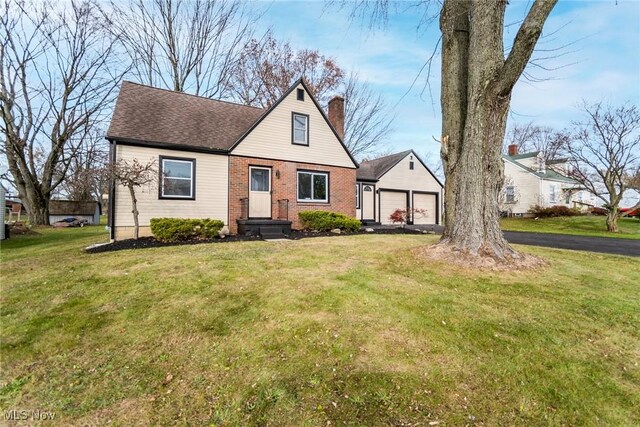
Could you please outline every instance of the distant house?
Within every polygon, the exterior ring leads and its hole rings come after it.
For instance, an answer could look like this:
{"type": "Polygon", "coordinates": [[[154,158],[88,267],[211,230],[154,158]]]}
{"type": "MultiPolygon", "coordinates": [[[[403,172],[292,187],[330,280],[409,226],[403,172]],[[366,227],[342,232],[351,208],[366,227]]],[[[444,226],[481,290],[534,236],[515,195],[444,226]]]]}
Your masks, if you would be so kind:
{"type": "Polygon", "coordinates": [[[413,150],[410,150],[362,162],[357,172],[356,192],[357,196],[356,216],[364,223],[370,223],[391,224],[390,215],[397,209],[407,210],[412,213],[408,222],[415,224],[441,224],[443,207],[443,185],[432,172],[421,160],[413,150]],[[416,209],[423,212],[416,214],[416,209]]]}
{"type": "MultiPolygon", "coordinates": [[[[301,227],[298,212],[308,210],[322,210],[342,213],[351,217],[355,217],[355,202],[356,162],[344,144],[344,99],[335,96],[329,103],[327,116],[301,78],[271,107],[263,109],[126,82],[122,84],[107,136],[111,146],[111,158],[115,161],[136,159],[143,163],[155,161],[159,170],[158,181],[139,190],[137,194],[141,235],[150,235],[150,219],[156,217],[209,218],[222,220],[229,228],[231,233],[285,234],[289,229],[301,227]]],[[[123,186],[115,186],[110,195],[109,221],[113,239],[130,238],[133,231],[130,196],[123,186]]]]}
{"type": "Polygon", "coordinates": [[[596,205],[596,199],[589,193],[575,180],[568,176],[569,172],[569,159],[563,158],[546,161],[541,152],[518,153],[518,145],[509,145],[508,154],[503,156],[505,180],[504,193],[502,199],[501,208],[504,212],[518,216],[527,214],[530,209],[536,205],[547,207],[559,205],[586,210],[596,205]]]}
{"type": "Polygon", "coordinates": [[[99,224],[101,211],[100,204],[94,201],[80,201],[58,200],[51,200],[49,203],[49,223],[52,224],[63,219],[72,217],[86,220],[90,224],[99,224]]]}

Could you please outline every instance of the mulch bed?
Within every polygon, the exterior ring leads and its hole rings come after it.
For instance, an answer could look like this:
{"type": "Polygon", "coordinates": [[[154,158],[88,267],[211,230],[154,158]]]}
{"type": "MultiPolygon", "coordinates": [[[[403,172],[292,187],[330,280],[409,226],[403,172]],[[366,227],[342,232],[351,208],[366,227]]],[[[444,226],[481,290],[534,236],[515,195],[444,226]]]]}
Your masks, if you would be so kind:
{"type": "MultiPolygon", "coordinates": [[[[191,245],[207,243],[221,243],[243,241],[257,241],[262,240],[261,237],[253,235],[234,235],[222,238],[194,240],[174,242],[166,242],[160,241],[153,237],[142,237],[137,240],[131,239],[121,240],[109,243],[86,248],[84,252],[91,253],[99,253],[123,250],[186,245],[191,245]]],[[[421,234],[421,231],[402,228],[394,228],[376,229],[370,233],[364,230],[356,232],[342,232],[339,234],[330,232],[294,231],[287,237],[290,240],[298,240],[306,238],[338,236],[344,236],[368,234],[421,234]]]]}

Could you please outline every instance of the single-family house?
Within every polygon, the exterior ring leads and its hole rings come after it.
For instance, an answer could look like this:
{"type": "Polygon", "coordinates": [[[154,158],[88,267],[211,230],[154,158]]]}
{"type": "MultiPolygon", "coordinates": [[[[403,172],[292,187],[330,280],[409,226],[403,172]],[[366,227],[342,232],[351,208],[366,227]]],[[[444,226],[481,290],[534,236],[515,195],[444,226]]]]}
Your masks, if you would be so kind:
{"type": "MultiPolygon", "coordinates": [[[[344,99],[335,96],[329,103],[327,116],[310,92],[304,80],[300,79],[271,107],[262,109],[126,82],[122,84],[107,137],[110,143],[110,157],[113,162],[136,159],[141,162],[157,161],[158,175],[157,183],[138,189],[137,202],[140,218],[140,235],[150,235],[150,219],[156,217],[209,218],[222,220],[234,234],[250,232],[276,234],[300,227],[298,212],[308,210],[327,210],[355,217],[356,203],[355,183],[357,163],[344,144],[344,99]]],[[[130,195],[124,187],[115,185],[110,194],[109,220],[113,240],[131,237],[133,232],[130,195]]]]}
{"type": "Polygon", "coordinates": [[[95,201],[82,201],[60,200],[51,200],[49,203],[49,223],[53,224],[64,219],[72,217],[85,220],[90,224],[96,225],[100,223],[101,205],[95,201]]]}
{"type": "Polygon", "coordinates": [[[408,223],[417,224],[441,224],[442,220],[444,187],[442,183],[412,149],[402,152],[362,162],[356,174],[357,178],[356,186],[357,200],[356,217],[366,224],[370,223],[391,224],[390,215],[397,209],[406,210],[409,214],[408,223]]]}
{"type": "Polygon", "coordinates": [[[596,201],[578,182],[569,176],[569,159],[561,158],[546,161],[541,152],[518,153],[518,145],[509,145],[508,154],[503,156],[505,180],[504,193],[502,199],[501,208],[506,214],[519,216],[526,215],[531,208],[536,205],[547,207],[558,205],[585,210],[595,205],[596,201]]]}

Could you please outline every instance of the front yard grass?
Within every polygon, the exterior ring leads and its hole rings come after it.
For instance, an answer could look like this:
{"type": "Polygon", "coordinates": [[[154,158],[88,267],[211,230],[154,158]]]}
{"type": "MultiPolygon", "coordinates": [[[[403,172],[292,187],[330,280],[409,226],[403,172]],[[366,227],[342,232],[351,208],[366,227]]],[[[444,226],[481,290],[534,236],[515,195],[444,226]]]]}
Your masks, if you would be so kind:
{"type": "Polygon", "coordinates": [[[507,273],[460,271],[450,265],[421,262],[415,248],[437,241],[435,235],[367,235],[307,239],[279,243],[247,242],[182,246],[87,255],[79,248],[107,238],[101,226],[70,230],[41,230],[42,236],[17,237],[1,244],[0,265],[2,277],[0,410],[40,409],[54,411],[59,425],[329,425],[428,425],[432,422],[448,425],[640,425],[640,264],[633,258],[528,247],[518,249],[547,258],[549,266],[542,271],[507,273]]]}
{"type": "Polygon", "coordinates": [[[606,231],[605,216],[574,216],[572,217],[561,217],[534,219],[532,218],[505,218],[501,219],[501,225],[503,230],[564,234],[581,235],[601,237],[610,237],[634,239],[640,239],[640,220],[637,218],[620,218],[618,223],[620,229],[620,233],[611,233],[606,231]]]}

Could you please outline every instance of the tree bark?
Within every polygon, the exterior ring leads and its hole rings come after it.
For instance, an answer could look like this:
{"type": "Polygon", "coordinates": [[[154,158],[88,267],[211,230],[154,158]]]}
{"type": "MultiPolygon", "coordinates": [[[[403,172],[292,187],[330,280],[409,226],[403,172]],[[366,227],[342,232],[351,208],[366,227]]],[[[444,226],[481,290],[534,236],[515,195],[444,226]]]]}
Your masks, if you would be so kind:
{"type": "Polygon", "coordinates": [[[137,198],[136,198],[134,186],[130,184],[128,187],[130,194],[132,202],[132,212],[134,220],[134,239],[138,241],[139,235],[139,213],[137,207],[137,198]]]}
{"type": "Polygon", "coordinates": [[[501,260],[519,257],[503,237],[499,221],[499,198],[504,180],[504,168],[501,155],[512,88],[524,70],[542,30],[543,24],[557,0],[536,0],[520,29],[508,58],[504,60],[503,31],[506,0],[473,1],[445,0],[441,11],[440,26],[443,40],[442,59],[442,85],[441,100],[443,119],[443,132],[441,154],[446,175],[445,192],[445,226],[440,244],[476,256],[486,256],[501,260]]]}
{"type": "Polygon", "coordinates": [[[16,180],[15,183],[19,193],[19,196],[27,211],[30,225],[49,225],[49,203],[51,196],[50,192],[46,194],[43,193],[38,183],[31,180],[27,181],[23,180],[16,180]]]}
{"type": "Polygon", "coordinates": [[[620,217],[619,211],[617,206],[610,208],[608,212],[606,217],[606,221],[607,231],[616,233],[619,232],[618,221],[619,215],[620,217]]]}

